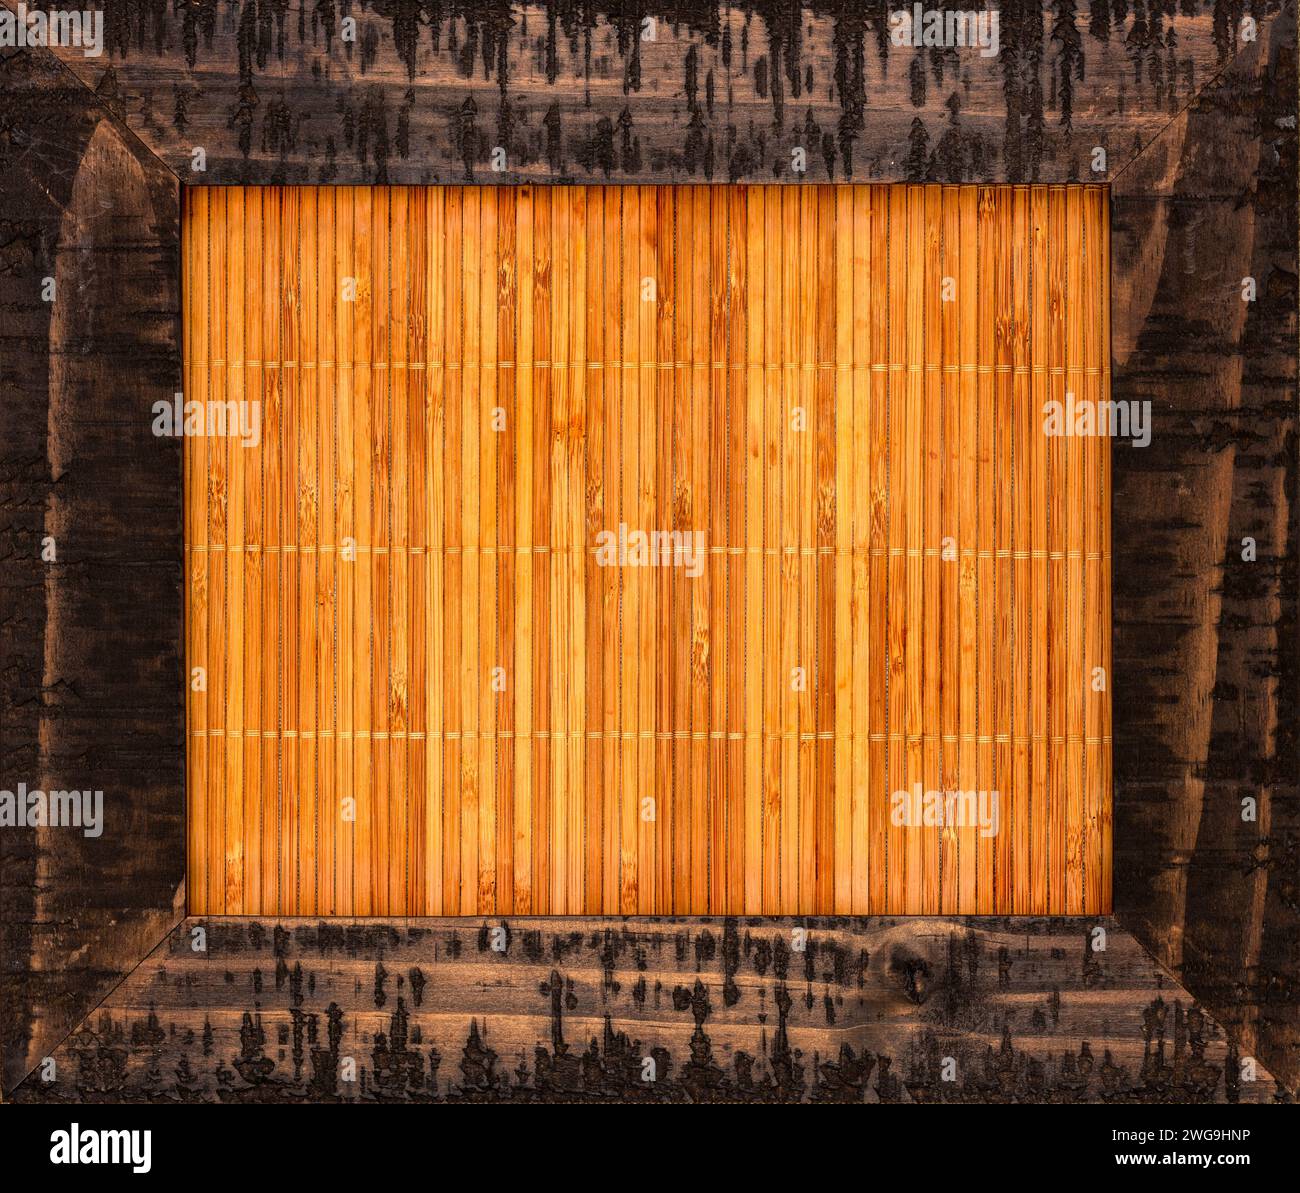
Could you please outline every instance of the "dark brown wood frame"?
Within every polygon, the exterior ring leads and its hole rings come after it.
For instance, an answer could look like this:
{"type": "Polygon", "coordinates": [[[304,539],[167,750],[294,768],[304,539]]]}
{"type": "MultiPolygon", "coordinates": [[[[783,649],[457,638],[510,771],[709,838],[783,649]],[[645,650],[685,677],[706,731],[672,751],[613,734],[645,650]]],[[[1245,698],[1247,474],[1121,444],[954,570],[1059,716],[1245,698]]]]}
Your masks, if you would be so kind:
{"type": "Polygon", "coordinates": [[[22,1101],[581,1100],[1290,1101],[1300,1085],[1300,804],[1297,787],[1297,161],[1295,1],[1109,0],[1004,3],[998,88],[955,53],[890,48],[884,3],[552,4],[522,15],[512,4],[393,0],[378,4],[126,0],[108,7],[104,58],[69,50],[0,50],[0,364],[4,523],[0,531],[0,782],[104,787],[116,826],[102,837],[0,828],[4,1097],[22,1101]],[[206,183],[513,181],[1110,181],[1112,189],[1113,395],[1152,402],[1157,428],[1149,449],[1114,449],[1114,919],[195,921],[185,918],[179,446],[149,434],[148,405],[180,388],[179,185],[193,176],[206,183]],[[791,146],[808,149],[808,174],[792,177],[785,165],[791,146]],[[491,172],[493,144],[507,148],[507,172],[491,172]],[[191,173],[193,145],[205,146],[205,174],[191,173]],[[358,41],[341,41],[342,19],[357,20],[358,41]]]}

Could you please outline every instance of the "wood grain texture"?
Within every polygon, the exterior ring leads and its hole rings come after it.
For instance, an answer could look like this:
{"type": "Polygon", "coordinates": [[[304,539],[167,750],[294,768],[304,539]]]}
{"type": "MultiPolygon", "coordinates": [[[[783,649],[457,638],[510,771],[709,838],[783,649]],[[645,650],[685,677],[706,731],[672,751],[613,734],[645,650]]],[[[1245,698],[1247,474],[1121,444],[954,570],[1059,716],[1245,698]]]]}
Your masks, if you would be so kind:
{"type": "Polygon", "coordinates": [[[1113,187],[1115,394],[1152,402],[1155,418],[1151,448],[1114,454],[1116,912],[1141,941],[1229,1024],[1293,1094],[1300,1080],[1300,999],[1295,978],[1300,827],[1297,595],[1300,590],[1300,513],[1297,506],[1297,253],[1296,52],[1294,10],[1288,10],[1113,187]],[[1255,300],[1244,301],[1244,279],[1255,279],[1255,300]]]}
{"type": "Polygon", "coordinates": [[[1112,920],[926,919],[569,919],[389,921],[187,919],[57,1054],[55,1080],[29,1079],[14,1092],[18,1102],[587,1102],[1123,1103],[1269,1102],[1277,1090],[1266,1070],[1241,1081],[1241,1056],[1220,1030],[1112,920]],[[195,928],[206,930],[205,952],[194,952],[195,928]],[[1105,950],[1092,949],[1098,927],[1107,931],[1105,950]],[[946,1057],[952,1059],[954,1081],[941,1077],[946,1057]]]}
{"type": "Polygon", "coordinates": [[[1047,433],[1046,403],[1098,403],[1105,393],[1106,206],[1102,188],[199,189],[186,192],[186,395],[199,411],[260,402],[260,435],[187,438],[188,657],[207,682],[189,693],[190,909],[199,913],[343,914],[833,912],[1085,912],[1109,907],[1109,694],[1092,677],[1109,672],[1107,438],[1047,433]]]}
{"type": "Polygon", "coordinates": [[[150,403],[180,387],[177,181],[48,54],[8,52],[0,61],[0,393],[0,790],[103,790],[102,835],[87,838],[76,828],[0,826],[0,1013],[6,1090],[35,1067],[180,919],[184,911],[183,697],[181,689],[180,443],[150,435],[150,403]]]}
{"type": "MultiPolygon", "coordinates": [[[[60,49],[63,62],[103,98],[177,175],[190,182],[489,183],[531,181],[785,181],[1104,182],[1133,160],[1242,47],[1242,6],[1234,0],[1090,0],[1008,0],[1000,5],[999,52],[893,45],[888,21],[896,0],[764,0],[752,3],[520,4],[505,0],[400,0],[373,6],[338,0],[195,0],[175,8],[141,0],[120,0],[105,9],[107,52],[98,60],[60,49]],[[191,172],[195,146],[206,150],[205,176],[191,172]],[[794,149],[805,151],[807,175],[793,172],[794,149]],[[344,20],[356,22],[353,40],[344,40],[344,20]],[[499,173],[491,162],[497,148],[506,154],[499,173]]],[[[1264,25],[1285,5],[1262,0],[1249,10],[1264,25]]]]}

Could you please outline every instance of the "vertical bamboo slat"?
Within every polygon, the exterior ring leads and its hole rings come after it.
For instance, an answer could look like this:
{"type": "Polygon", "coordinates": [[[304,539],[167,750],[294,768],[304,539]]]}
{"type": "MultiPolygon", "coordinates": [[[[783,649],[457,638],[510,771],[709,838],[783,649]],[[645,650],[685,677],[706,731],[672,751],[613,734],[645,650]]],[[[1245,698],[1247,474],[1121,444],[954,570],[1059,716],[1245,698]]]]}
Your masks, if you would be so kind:
{"type": "Polygon", "coordinates": [[[184,223],[186,615],[190,909],[193,914],[375,915],[630,914],[1071,914],[1107,912],[1110,904],[1109,437],[1046,433],[1048,403],[1100,413],[1109,396],[1107,194],[1097,187],[591,187],[567,188],[188,188],[184,223]],[[254,406],[258,433],[241,437],[238,415],[254,406]]]}

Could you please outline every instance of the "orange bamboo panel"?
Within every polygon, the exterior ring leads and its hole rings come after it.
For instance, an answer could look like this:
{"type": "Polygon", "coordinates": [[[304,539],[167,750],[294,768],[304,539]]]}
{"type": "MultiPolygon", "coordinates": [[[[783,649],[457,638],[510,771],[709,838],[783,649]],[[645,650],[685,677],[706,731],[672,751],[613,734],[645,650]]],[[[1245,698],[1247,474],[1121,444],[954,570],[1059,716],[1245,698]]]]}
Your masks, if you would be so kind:
{"type": "Polygon", "coordinates": [[[1047,403],[1109,398],[1107,193],[1097,187],[645,187],[641,188],[187,188],[184,223],[186,452],[185,491],[190,912],[312,915],[1101,913],[1110,910],[1109,439],[1045,434],[1047,403]]]}

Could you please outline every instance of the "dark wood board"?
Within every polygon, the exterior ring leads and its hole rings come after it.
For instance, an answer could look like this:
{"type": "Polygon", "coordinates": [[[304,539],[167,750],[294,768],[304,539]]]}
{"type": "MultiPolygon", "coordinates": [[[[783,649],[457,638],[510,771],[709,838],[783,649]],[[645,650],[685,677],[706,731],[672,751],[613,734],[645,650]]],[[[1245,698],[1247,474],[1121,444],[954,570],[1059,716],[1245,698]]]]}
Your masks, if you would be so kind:
{"type": "Polygon", "coordinates": [[[1243,1059],[1222,1032],[1114,921],[1070,919],[670,920],[666,919],[266,921],[234,917],[184,921],[59,1051],[50,1082],[34,1074],[15,1091],[16,1101],[269,1103],[314,1101],[643,1102],[844,1102],[1145,1103],[1273,1100],[1275,1084],[1261,1068],[1245,1081],[1243,1059]],[[205,951],[195,952],[195,928],[206,930],[205,951]]]}
{"type": "Polygon", "coordinates": [[[18,52],[0,57],[0,386],[0,558],[0,788],[103,790],[103,835],[89,839],[76,829],[0,828],[0,930],[3,934],[3,1026],[6,1087],[21,1078],[95,1006],[183,914],[184,851],[182,765],[180,452],[178,442],[151,436],[149,404],[180,388],[177,181],[49,55],[18,52]],[[41,297],[46,277],[56,281],[52,303],[41,297]],[[54,538],[55,559],[41,558],[46,537],[54,538]]]}
{"type": "Polygon", "coordinates": [[[1190,0],[1015,0],[999,5],[999,55],[891,45],[891,1],[620,4],[563,0],[523,7],[505,0],[393,0],[368,4],[331,0],[195,1],[182,6],[123,0],[106,6],[106,53],[98,59],[67,48],[59,55],[180,177],[208,183],[617,181],[634,182],[773,180],[1106,181],[1132,160],[1243,45],[1242,16],[1267,24],[1279,3],[1190,0]],[[190,153],[198,145],[206,151],[206,173],[194,178],[190,153]],[[795,148],[807,151],[806,175],[792,172],[795,148]],[[343,41],[345,19],[355,20],[355,42],[343,41]],[[504,169],[494,173],[492,151],[505,149],[504,169]],[[1093,168],[1094,147],[1107,150],[1104,168],[1093,168]]]}
{"type": "Polygon", "coordinates": [[[1150,448],[1113,450],[1115,817],[1115,911],[1123,923],[1259,1056],[1292,1092],[1300,1078],[1298,954],[1300,948],[1300,757],[1297,744],[1297,588],[1300,583],[1296,379],[1297,296],[1296,81],[1294,18],[1290,10],[1114,184],[1112,195],[1114,397],[1152,402],[1154,426],[1150,448]],[[1242,799],[1255,800],[1257,820],[1242,820],[1242,799]],[[1242,301],[1245,278],[1255,279],[1255,301],[1242,301]],[[1242,559],[1246,537],[1255,539],[1255,561],[1242,559]]]}

